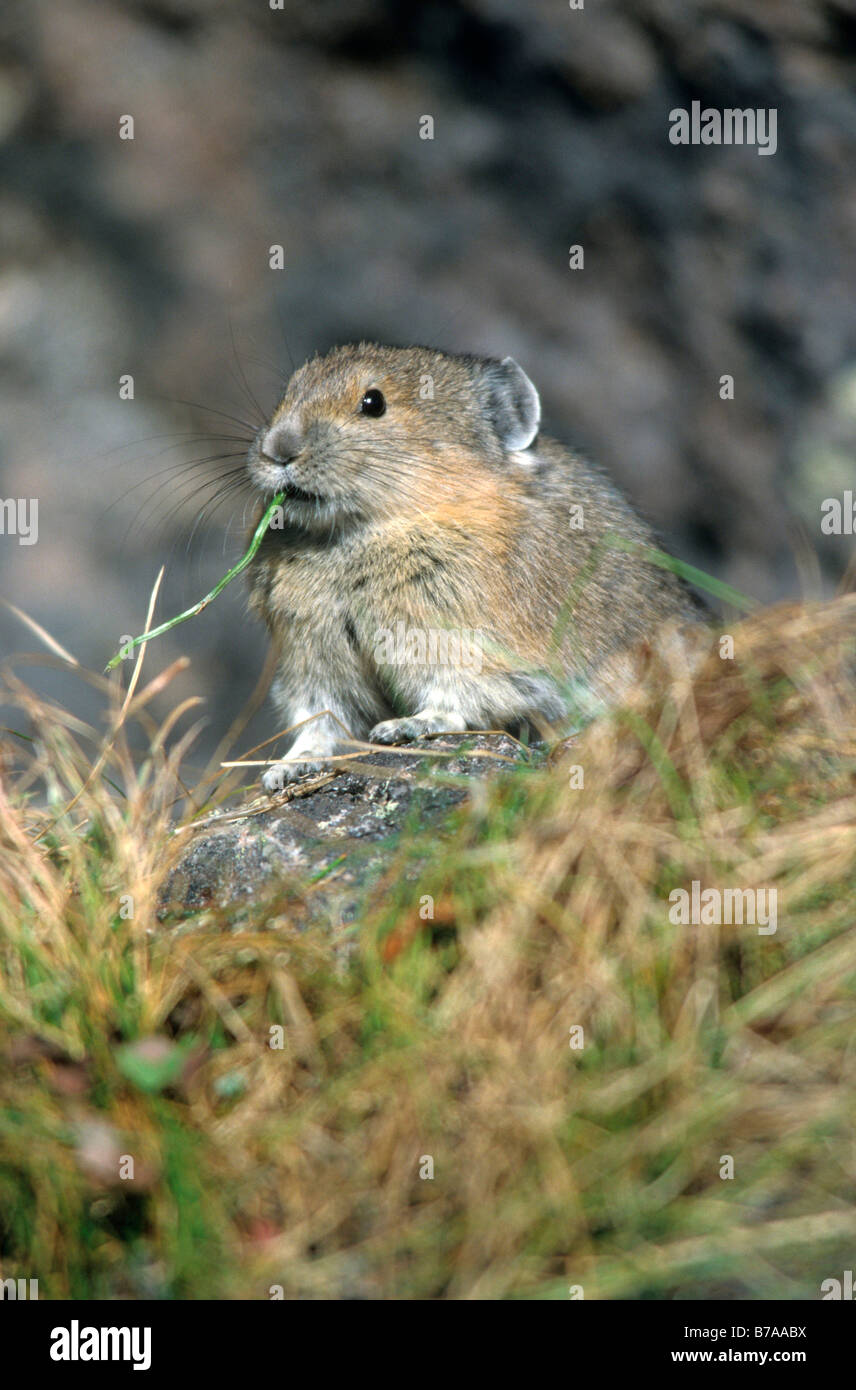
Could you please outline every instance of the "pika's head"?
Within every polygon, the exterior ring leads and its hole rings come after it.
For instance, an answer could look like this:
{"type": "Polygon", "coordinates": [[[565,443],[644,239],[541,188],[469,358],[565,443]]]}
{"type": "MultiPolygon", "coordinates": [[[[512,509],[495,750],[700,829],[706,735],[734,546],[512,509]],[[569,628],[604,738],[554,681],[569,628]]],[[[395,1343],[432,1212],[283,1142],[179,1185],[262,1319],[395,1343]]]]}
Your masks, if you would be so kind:
{"type": "Polygon", "coordinates": [[[267,499],[281,490],[285,495],[284,509],[290,524],[315,529],[349,518],[390,516],[447,498],[465,497],[480,469],[499,471],[508,465],[508,456],[529,449],[538,434],[541,404],[534,385],[511,357],[501,360],[449,354],[423,347],[393,348],[363,343],[337,348],[306,363],[294,373],[269,424],[261,429],[249,451],[248,468],[253,483],[267,499]]]}

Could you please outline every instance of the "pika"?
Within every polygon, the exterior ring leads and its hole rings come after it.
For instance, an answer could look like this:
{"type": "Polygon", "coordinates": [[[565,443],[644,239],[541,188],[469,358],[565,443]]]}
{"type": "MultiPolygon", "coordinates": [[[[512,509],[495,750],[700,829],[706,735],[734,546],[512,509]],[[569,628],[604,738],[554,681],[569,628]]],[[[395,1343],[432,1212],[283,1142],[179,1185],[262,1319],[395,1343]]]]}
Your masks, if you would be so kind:
{"type": "Polygon", "coordinates": [[[434,733],[471,729],[557,729],[577,712],[614,701],[631,679],[624,653],[664,624],[699,621],[699,605],[680,578],[644,558],[655,536],[615,485],[596,467],[539,431],[541,410],[537,388],[513,358],[489,359],[420,347],[392,348],[364,342],[335,348],[295,371],[269,424],[260,430],[248,452],[249,477],[262,498],[255,525],[274,493],[286,494],[249,568],[251,608],[265,621],[278,656],[273,695],[287,727],[299,726],[287,759],[266,769],[261,784],[271,792],[324,763],[350,736],[390,745],[434,733]]]}

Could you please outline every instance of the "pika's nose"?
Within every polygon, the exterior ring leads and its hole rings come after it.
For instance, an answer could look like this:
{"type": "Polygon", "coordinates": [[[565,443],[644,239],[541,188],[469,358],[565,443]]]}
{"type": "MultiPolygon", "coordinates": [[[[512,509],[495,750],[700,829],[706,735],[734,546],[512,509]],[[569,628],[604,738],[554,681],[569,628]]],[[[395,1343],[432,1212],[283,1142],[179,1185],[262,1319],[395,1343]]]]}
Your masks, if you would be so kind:
{"type": "Polygon", "coordinates": [[[263,437],[261,441],[260,451],[265,460],[281,465],[285,465],[291,462],[298,454],[301,446],[301,439],[299,433],[295,427],[284,423],[280,423],[271,427],[263,437]]]}

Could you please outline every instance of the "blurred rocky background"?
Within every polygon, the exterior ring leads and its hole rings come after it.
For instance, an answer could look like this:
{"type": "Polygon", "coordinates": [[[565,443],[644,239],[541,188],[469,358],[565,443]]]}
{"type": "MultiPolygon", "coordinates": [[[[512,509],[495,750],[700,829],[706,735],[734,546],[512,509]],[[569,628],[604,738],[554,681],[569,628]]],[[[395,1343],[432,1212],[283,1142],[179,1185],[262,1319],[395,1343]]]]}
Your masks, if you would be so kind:
{"type": "MultiPolygon", "coordinates": [[[[541,388],[548,430],[600,458],[644,510],[675,553],[762,599],[834,589],[849,563],[853,538],[822,535],[820,501],[854,484],[856,441],[856,8],[852,0],[588,0],[580,11],[559,0],[282,0],[43,0],[5,0],[0,25],[0,498],[39,498],[39,543],[0,534],[0,592],[46,627],[87,666],[100,670],[123,634],[139,632],[157,568],[170,561],[158,613],[165,617],[200,596],[242,551],[247,497],[210,480],[239,464],[245,442],[274,402],[293,361],[358,336],[515,356],[541,388]],[[668,112],[691,104],[777,108],[778,152],[764,158],[754,148],[672,146],[668,112]],[[569,246],[585,246],[585,269],[569,269],[569,246]],[[720,400],[719,378],[734,375],[735,400],[720,400]],[[134,376],[134,400],[119,398],[122,375],[134,376]],[[134,116],[134,140],[119,139],[120,119],[134,116]],[[270,269],[272,244],[284,246],[284,269],[270,269]],[[419,139],[422,116],[434,118],[434,140],[419,139]]],[[[264,659],[264,636],[247,618],[239,582],[204,615],[158,642],[148,656],[150,674],[184,650],[194,657],[180,690],[206,697],[210,722],[199,751],[210,750],[253,687],[264,659]]],[[[39,645],[7,611],[0,611],[0,656],[39,645]]],[[[41,687],[88,712],[84,693],[66,694],[67,676],[44,671],[41,687]]],[[[259,739],[275,729],[270,711],[254,722],[259,739]]]]}

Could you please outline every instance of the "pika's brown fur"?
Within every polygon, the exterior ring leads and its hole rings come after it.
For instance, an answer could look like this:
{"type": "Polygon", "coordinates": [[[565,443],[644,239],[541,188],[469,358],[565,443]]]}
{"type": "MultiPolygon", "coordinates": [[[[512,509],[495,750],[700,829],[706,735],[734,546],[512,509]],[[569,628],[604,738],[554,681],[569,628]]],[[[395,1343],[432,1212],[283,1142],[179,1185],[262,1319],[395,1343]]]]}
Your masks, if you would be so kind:
{"type": "Polygon", "coordinates": [[[347,728],[356,737],[394,743],[426,733],[479,727],[558,726],[576,710],[613,698],[628,675],[622,654],[666,623],[697,620],[699,609],[675,575],[643,559],[655,537],[620,492],[600,471],[564,446],[539,434],[540,405],[534,385],[511,358],[499,361],[417,347],[398,349],[363,343],[338,348],[295,371],[274,416],[252,445],[247,466],[264,499],[286,490],[280,524],[270,528],[251,567],[251,606],[265,620],[279,656],[274,693],[287,726],[301,724],[287,762],[271,766],[262,781],[272,791],[337,750],[347,728]]]}

